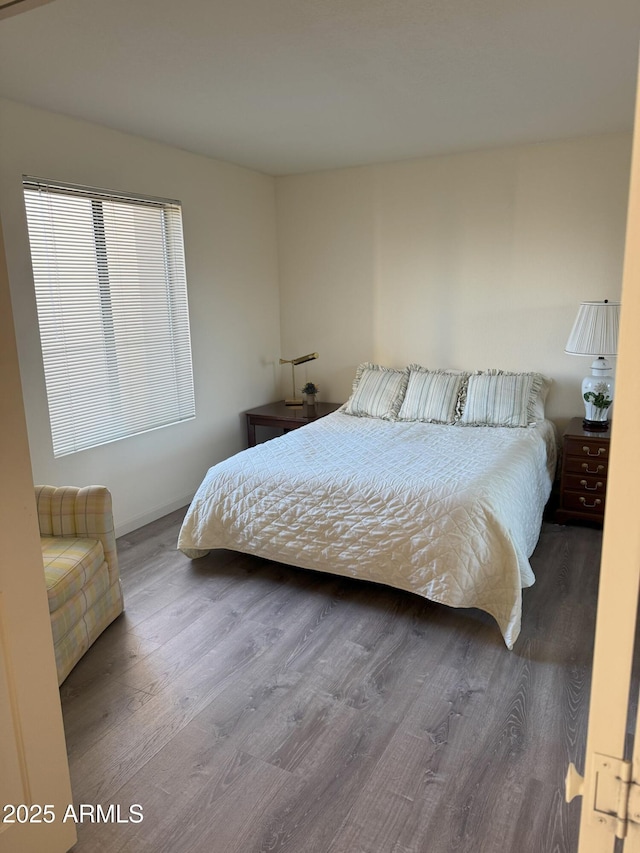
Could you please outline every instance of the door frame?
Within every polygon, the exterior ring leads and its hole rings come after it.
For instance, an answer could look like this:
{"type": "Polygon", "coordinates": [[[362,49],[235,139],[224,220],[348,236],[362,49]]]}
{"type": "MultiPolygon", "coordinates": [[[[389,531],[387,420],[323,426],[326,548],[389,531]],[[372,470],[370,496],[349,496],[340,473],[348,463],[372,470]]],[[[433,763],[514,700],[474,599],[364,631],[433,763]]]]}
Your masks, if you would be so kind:
{"type": "Polygon", "coordinates": [[[599,590],[579,842],[578,853],[607,853],[614,850],[615,837],[608,819],[594,810],[599,780],[598,771],[605,755],[620,761],[624,756],[640,583],[640,334],[637,327],[640,314],[640,86],[638,86],[629,196],[621,305],[621,316],[614,411],[612,419],[610,459],[609,463],[599,590]]]}
{"type": "Polygon", "coordinates": [[[72,801],[69,771],[37,517],[34,489],[2,231],[0,223],[0,446],[0,674],[0,853],[65,853],[76,841],[75,823],[64,821],[66,808],[72,801]],[[10,805],[23,807],[20,820],[7,809],[10,805]],[[50,807],[45,816],[41,810],[46,806],[50,807]]]}

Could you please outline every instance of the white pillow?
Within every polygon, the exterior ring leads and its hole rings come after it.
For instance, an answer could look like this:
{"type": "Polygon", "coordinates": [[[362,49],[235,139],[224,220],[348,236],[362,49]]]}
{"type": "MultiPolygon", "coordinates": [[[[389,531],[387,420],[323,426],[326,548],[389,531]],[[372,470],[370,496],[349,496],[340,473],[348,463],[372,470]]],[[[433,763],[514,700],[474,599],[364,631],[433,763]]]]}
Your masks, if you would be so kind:
{"type": "Polygon", "coordinates": [[[458,414],[458,407],[462,386],[466,381],[468,374],[457,372],[441,370],[430,371],[417,365],[411,365],[406,393],[398,417],[403,420],[450,424],[454,423],[458,414]]]}
{"type": "Polygon", "coordinates": [[[539,373],[512,373],[500,371],[490,371],[469,376],[464,407],[459,421],[460,425],[485,426],[526,427],[544,418],[544,403],[551,381],[539,373]]]}
{"type": "Polygon", "coordinates": [[[402,404],[408,381],[408,368],[398,370],[368,363],[363,363],[358,367],[353,386],[353,393],[345,405],[344,412],[351,415],[363,417],[375,417],[390,420],[395,420],[402,404]]]}

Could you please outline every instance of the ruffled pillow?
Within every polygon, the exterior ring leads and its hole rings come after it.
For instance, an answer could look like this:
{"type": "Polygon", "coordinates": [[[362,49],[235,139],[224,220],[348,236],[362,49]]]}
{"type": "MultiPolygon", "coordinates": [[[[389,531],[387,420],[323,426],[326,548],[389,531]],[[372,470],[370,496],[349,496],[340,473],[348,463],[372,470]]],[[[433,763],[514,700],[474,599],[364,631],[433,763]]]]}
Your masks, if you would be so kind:
{"type": "Polygon", "coordinates": [[[459,423],[463,425],[480,426],[526,427],[544,419],[544,404],[551,382],[548,378],[538,373],[512,373],[501,371],[488,371],[483,373],[471,375],[468,380],[465,403],[459,423]]]}
{"type": "Polygon", "coordinates": [[[385,367],[369,363],[363,363],[358,367],[353,386],[353,393],[345,405],[343,411],[347,414],[360,417],[374,417],[389,420],[395,420],[402,404],[407,386],[409,372],[408,368],[400,370],[385,367]]]}
{"type": "Polygon", "coordinates": [[[459,406],[462,392],[469,375],[460,371],[428,370],[418,365],[410,365],[407,389],[398,417],[403,420],[447,424],[453,424],[459,415],[459,406]]]}

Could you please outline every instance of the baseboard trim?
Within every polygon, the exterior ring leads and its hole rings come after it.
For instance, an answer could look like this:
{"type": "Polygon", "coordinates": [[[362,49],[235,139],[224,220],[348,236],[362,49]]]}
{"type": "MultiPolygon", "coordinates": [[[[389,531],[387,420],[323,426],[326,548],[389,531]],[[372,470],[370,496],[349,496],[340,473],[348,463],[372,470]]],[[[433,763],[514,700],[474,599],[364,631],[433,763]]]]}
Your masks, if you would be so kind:
{"type": "Polygon", "coordinates": [[[178,499],[168,504],[156,507],[149,511],[143,514],[116,524],[115,529],[116,538],[126,535],[174,511],[190,504],[193,497],[193,493],[189,495],[178,499]]]}

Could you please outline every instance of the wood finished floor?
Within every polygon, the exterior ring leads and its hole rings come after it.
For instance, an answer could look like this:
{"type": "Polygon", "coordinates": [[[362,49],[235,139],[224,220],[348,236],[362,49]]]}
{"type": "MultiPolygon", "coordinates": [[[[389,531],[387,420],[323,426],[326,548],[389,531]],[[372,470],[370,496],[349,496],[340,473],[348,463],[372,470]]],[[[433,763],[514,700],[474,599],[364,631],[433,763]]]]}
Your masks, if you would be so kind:
{"type": "Polygon", "coordinates": [[[523,631],[512,653],[506,649],[493,619],[477,611],[455,611],[395,590],[288,567],[229,552],[217,552],[193,563],[174,549],[183,512],[176,512],[118,541],[126,611],[95,643],[61,688],[75,803],[118,804],[124,820],[131,804],[142,804],[142,823],[80,824],[74,853],[416,853],[552,853],[576,851],[580,803],[564,804],[564,776],[570,760],[583,766],[601,534],[596,530],[545,524],[532,562],[538,583],[524,594],[523,631]]]}

